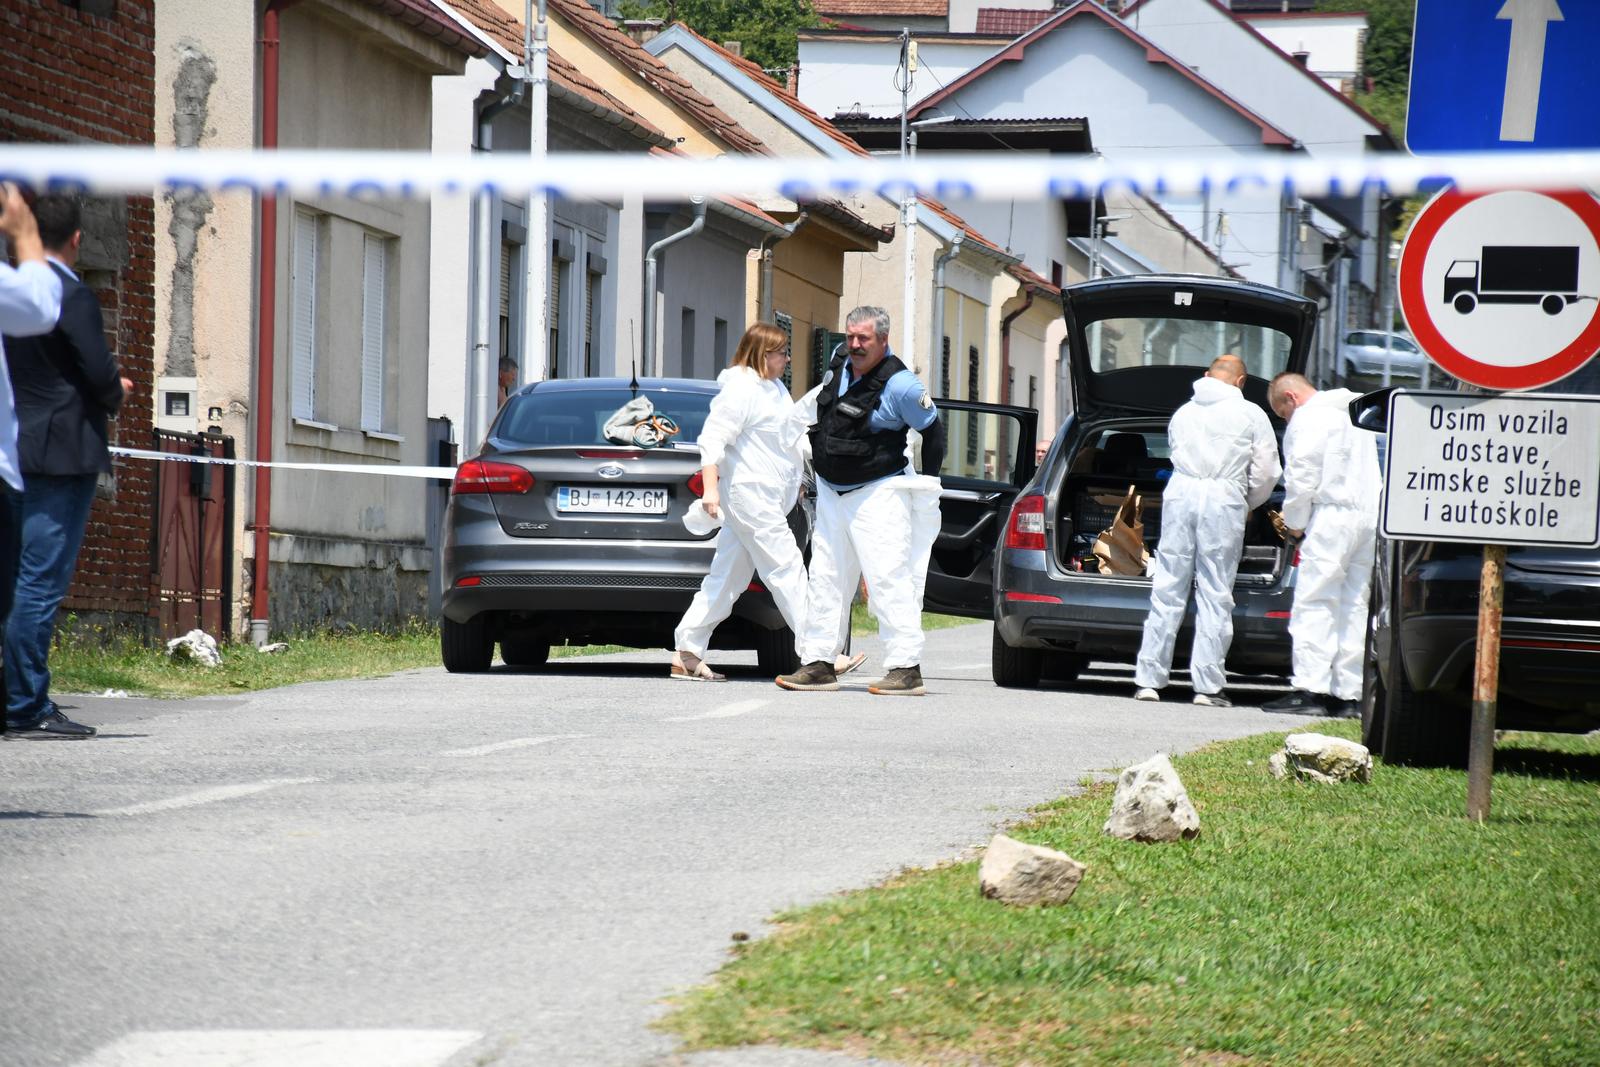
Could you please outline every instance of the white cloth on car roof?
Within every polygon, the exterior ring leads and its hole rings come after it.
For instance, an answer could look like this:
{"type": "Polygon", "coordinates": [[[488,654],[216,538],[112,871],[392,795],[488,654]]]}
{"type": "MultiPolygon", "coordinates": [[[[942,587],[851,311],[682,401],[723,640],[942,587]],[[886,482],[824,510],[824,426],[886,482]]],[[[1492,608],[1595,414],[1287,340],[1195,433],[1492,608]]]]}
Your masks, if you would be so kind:
{"type": "Polygon", "coordinates": [[[703,658],[714,628],[727,618],[754,575],[758,573],[787,624],[798,635],[804,627],[807,576],[799,547],[786,519],[798,495],[800,480],[799,440],[805,427],[797,422],[794,404],[780,380],[764,379],[750,367],[728,367],[719,376],[720,391],[714,399],[699,438],[702,465],[717,465],[723,522],[710,569],[675,632],[676,648],[703,658]]]}
{"type": "Polygon", "coordinates": [[[1368,618],[1368,605],[1381,491],[1381,477],[1374,435],[1351,424],[1347,406],[1358,395],[1346,388],[1318,391],[1294,412],[1284,438],[1286,472],[1283,517],[1288,527],[1305,530],[1290,620],[1293,668],[1291,682],[1296,688],[1345,700],[1359,699],[1362,691],[1362,665],[1368,618]]]}
{"type": "Polygon", "coordinates": [[[1233,637],[1233,587],[1243,548],[1244,527],[1250,510],[1267,500],[1281,473],[1276,436],[1262,407],[1246,399],[1238,387],[1204,375],[1194,382],[1194,397],[1177,410],[1167,428],[1174,470],[1162,494],[1160,535],[1152,577],[1151,602],[1136,663],[1135,682],[1141,688],[1161,689],[1168,683],[1177,636],[1193,586],[1195,594],[1195,625],[1190,657],[1191,682],[1196,693],[1217,693],[1225,684],[1224,662],[1233,637]]]}

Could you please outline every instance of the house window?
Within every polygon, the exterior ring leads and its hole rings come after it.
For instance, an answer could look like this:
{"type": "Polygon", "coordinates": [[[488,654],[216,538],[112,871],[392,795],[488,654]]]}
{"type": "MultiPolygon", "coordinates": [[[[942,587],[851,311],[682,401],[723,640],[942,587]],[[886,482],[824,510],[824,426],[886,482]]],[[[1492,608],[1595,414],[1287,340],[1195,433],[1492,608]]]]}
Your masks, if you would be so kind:
{"type": "Polygon", "coordinates": [[[550,261],[548,318],[549,346],[547,352],[548,375],[552,378],[561,378],[562,353],[561,340],[563,321],[563,293],[566,289],[571,261],[560,256],[560,242],[553,241],[550,261]]]}
{"type": "Polygon", "coordinates": [[[583,376],[592,378],[595,374],[595,338],[600,330],[601,297],[604,274],[591,269],[586,274],[583,357],[583,376]]]}
{"type": "Polygon", "coordinates": [[[695,361],[695,310],[685,306],[681,311],[680,332],[680,374],[685,377],[693,377],[695,361]]]}
{"type": "Polygon", "coordinates": [[[951,339],[947,336],[943,336],[941,346],[939,387],[945,397],[950,395],[951,351],[951,339]]]}
{"type": "Polygon", "coordinates": [[[713,343],[714,369],[718,369],[727,365],[728,361],[728,324],[726,320],[719,318],[714,318],[713,343]]]}
{"type": "Polygon", "coordinates": [[[511,322],[513,303],[512,278],[516,252],[519,246],[511,242],[501,241],[498,286],[498,343],[497,358],[515,358],[511,345],[511,322]]]}
{"type": "Polygon", "coordinates": [[[387,292],[389,241],[369,233],[364,236],[363,255],[363,274],[361,400],[361,428],[366,431],[384,432],[385,412],[384,396],[387,364],[387,292]]]}
{"type": "MultiPolygon", "coordinates": [[[[786,343],[789,347],[792,358],[794,329],[792,316],[776,311],[774,317],[776,326],[786,334],[786,343]]],[[[793,358],[785,364],[784,372],[781,377],[786,389],[792,389],[793,381],[793,358]]]]}
{"type": "MultiPolygon", "coordinates": [[[[967,372],[967,400],[976,402],[979,398],[979,381],[980,373],[978,348],[969,345],[967,372]]],[[[979,427],[977,418],[969,418],[967,422],[966,447],[966,461],[969,468],[974,468],[978,462],[979,440],[979,427]]]]}
{"type": "Polygon", "coordinates": [[[290,344],[292,359],[291,409],[293,418],[314,420],[316,407],[317,339],[317,284],[320,232],[318,216],[306,211],[296,211],[292,239],[291,284],[292,319],[290,344]]]}

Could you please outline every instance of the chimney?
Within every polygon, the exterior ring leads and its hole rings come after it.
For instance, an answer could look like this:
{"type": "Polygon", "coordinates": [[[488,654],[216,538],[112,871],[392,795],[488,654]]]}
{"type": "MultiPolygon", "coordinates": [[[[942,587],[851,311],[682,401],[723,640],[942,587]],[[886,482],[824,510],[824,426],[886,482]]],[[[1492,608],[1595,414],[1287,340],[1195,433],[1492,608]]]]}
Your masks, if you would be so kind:
{"type": "Polygon", "coordinates": [[[742,41],[738,40],[723,40],[722,45],[723,49],[735,56],[742,57],[742,41]]]}
{"type": "Polygon", "coordinates": [[[789,94],[794,96],[798,96],[798,82],[800,70],[798,58],[796,58],[794,64],[788,68],[786,79],[786,89],[789,94]]]}
{"type": "Polygon", "coordinates": [[[1303,50],[1298,50],[1291,53],[1292,58],[1303,67],[1309,67],[1309,51],[1303,50]]]}
{"type": "Polygon", "coordinates": [[[637,43],[642,45],[661,33],[663,26],[663,20],[655,18],[648,19],[631,19],[622,21],[622,29],[637,43]]]}

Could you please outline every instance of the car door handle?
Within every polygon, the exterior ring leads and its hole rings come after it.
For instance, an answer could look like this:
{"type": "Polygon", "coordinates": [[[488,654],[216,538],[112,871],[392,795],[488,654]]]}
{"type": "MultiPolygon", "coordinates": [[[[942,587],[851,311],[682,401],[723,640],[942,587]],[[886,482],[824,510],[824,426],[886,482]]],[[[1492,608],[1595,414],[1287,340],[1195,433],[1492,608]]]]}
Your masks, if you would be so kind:
{"type": "Polygon", "coordinates": [[[972,544],[994,520],[995,516],[994,512],[985,512],[979,516],[976,522],[967,530],[953,533],[941,531],[936,540],[936,545],[941,548],[964,548],[972,544]]]}

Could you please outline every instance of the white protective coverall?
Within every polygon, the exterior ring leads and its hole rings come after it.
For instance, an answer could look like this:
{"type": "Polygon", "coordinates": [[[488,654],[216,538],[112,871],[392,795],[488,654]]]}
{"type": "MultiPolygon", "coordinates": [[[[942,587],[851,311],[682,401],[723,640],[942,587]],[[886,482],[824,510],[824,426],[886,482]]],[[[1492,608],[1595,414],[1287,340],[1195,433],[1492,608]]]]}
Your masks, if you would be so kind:
{"type": "Polygon", "coordinates": [[[1194,397],[1175,413],[1167,429],[1174,471],[1162,496],[1160,536],[1152,578],[1151,609],[1146,619],[1135,671],[1136,686],[1160,690],[1168,683],[1175,643],[1193,584],[1195,588],[1195,625],[1190,660],[1191,683],[1196,693],[1216,694],[1226,681],[1223,665],[1233,636],[1234,581],[1242,553],[1244,529],[1249,512],[1267,500],[1281,473],[1276,437],[1264,409],[1245,398],[1238,386],[1204,375],[1193,384],[1194,397]]]}
{"type": "Polygon", "coordinates": [[[753,369],[741,366],[725,369],[718,377],[720,387],[699,437],[702,465],[717,464],[723,521],[709,572],[675,631],[676,648],[703,658],[713,630],[726,618],[757,572],[786,622],[798,636],[804,626],[808,579],[800,550],[786,517],[796,502],[801,476],[799,444],[806,428],[781,380],[764,379],[753,369]]]}
{"type": "Polygon", "coordinates": [[[1292,640],[1293,687],[1347,701],[1359,699],[1362,692],[1362,667],[1382,478],[1373,434],[1352,425],[1347,407],[1358,395],[1347,389],[1320,390],[1294,411],[1284,437],[1285,475],[1284,524],[1304,531],[1289,628],[1292,640]]]}

